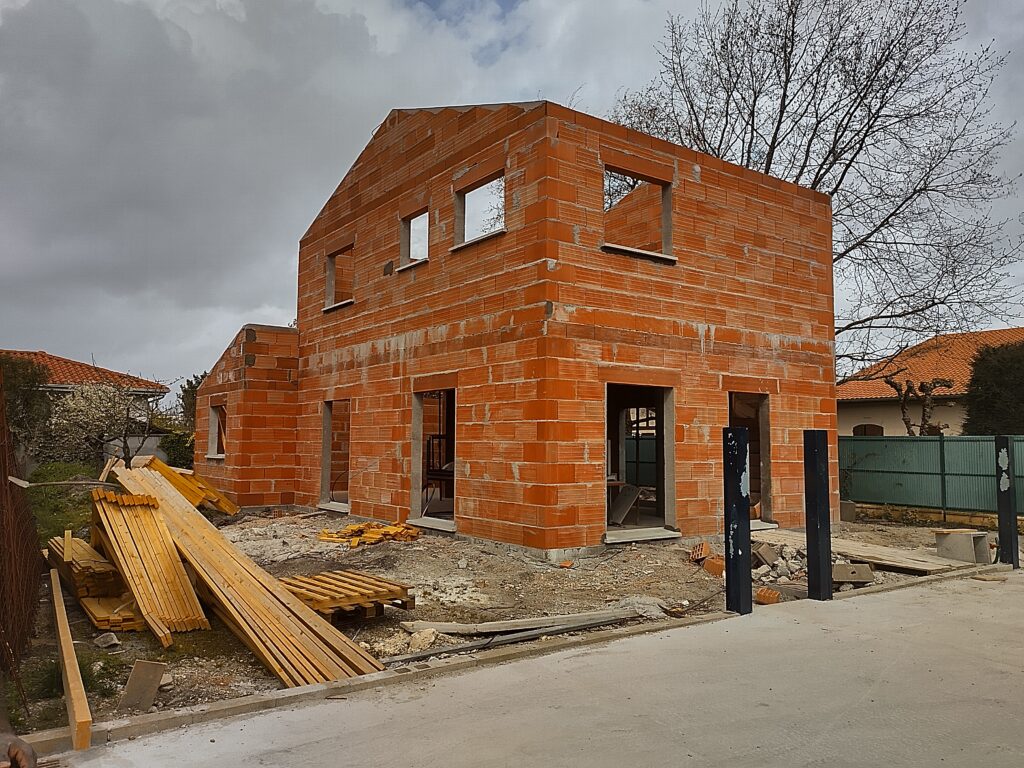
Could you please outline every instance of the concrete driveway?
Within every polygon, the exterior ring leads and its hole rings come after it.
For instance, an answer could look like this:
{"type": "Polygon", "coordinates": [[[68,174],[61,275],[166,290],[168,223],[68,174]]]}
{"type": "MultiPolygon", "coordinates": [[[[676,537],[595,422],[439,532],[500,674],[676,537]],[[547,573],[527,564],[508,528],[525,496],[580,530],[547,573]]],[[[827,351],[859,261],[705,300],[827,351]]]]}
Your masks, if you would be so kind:
{"type": "Polygon", "coordinates": [[[1024,669],[1024,577],[1018,572],[1002,583],[956,580],[822,604],[804,601],[757,609],[753,615],[473,670],[453,676],[353,693],[347,698],[202,725],[102,747],[71,757],[68,765],[85,768],[151,768],[193,766],[415,767],[564,766],[631,768],[638,766],[829,766],[986,766],[1024,766],[1024,702],[1020,696],[1024,669]]]}

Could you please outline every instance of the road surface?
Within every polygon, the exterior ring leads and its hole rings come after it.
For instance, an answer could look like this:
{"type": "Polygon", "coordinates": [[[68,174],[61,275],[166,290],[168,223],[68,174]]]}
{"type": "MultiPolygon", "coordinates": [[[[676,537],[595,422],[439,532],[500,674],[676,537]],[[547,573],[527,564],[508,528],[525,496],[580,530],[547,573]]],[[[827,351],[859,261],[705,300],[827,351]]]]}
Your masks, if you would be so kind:
{"type": "Polygon", "coordinates": [[[915,766],[1024,766],[1024,577],[1018,572],[1002,583],[956,580],[827,603],[804,601],[760,608],[752,615],[433,678],[350,694],[348,698],[210,723],[105,746],[70,757],[73,768],[120,768],[292,766],[311,768],[398,766],[404,768],[522,766],[613,768],[657,766],[763,766],[894,767],[915,766]]]}

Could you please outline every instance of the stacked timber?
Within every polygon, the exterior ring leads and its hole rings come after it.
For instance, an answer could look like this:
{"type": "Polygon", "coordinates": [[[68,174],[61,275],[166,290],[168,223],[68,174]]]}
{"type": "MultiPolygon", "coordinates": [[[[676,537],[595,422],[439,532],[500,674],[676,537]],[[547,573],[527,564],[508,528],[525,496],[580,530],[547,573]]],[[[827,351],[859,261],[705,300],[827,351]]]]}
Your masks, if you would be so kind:
{"type": "Polygon", "coordinates": [[[133,467],[150,469],[160,473],[194,508],[204,506],[225,514],[234,515],[238,513],[239,507],[215,488],[209,481],[189,470],[171,467],[154,456],[150,456],[139,462],[133,461],[133,467]]]}
{"type": "Polygon", "coordinates": [[[156,499],[145,495],[121,495],[95,488],[92,493],[94,515],[92,531],[93,543],[101,545],[124,579],[145,622],[164,647],[172,645],[171,632],[210,628],[163,517],[158,511],[156,499]]]}
{"type": "Polygon", "coordinates": [[[197,586],[203,599],[229,627],[286,686],[298,686],[346,678],[382,670],[381,664],[301,601],[229,542],[218,531],[160,470],[146,466],[131,469],[120,467],[113,470],[118,481],[131,493],[151,496],[158,500],[160,512],[181,555],[195,572],[197,586]]]}
{"type": "Polygon", "coordinates": [[[54,537],[47,542],[47,559],[51,567],[57,570],[62,580],[79,600],[88,597],[120,596],[127,590],[118,570],[111,563],[85,541],[74,537],[64,537],[54,537]]]}
{"type": "Polygon", "coordinates": [[[420,530],[414,526],[407,523],[386,524],[369,521],[349,525],[335,531],[324,529],[318,534],[318,540],[326,542],[348,544],[349,548],[355,548],[361,545],[369,545],[376,544],[386,541],[414,541],[420,536],[420,530]]]}
{"type": "Polygon", "coordinates": [[[85,597],[78,600],[81,607],[96,628],[106,631],[145,631],[147,627],[146,621],[138,610],[136,602],[133,596],[128,593],[118,596],[85,597]]]}

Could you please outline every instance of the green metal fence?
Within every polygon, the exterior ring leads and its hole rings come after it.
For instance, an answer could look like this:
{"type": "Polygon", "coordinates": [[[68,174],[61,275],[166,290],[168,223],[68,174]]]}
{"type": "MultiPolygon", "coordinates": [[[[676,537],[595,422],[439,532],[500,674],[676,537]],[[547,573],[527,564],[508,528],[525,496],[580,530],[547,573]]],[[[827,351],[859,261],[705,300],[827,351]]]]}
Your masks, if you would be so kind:
{"type": "MultiPolygon", "coordinates": [[[[923,507],[951,510],[996,511],[994,436],[858,437],[840,436],[839,441],[840,488],[842,498],[858,502],[923,507]]],[[[1015,486],[1018,514],[1024,514],[1024,436],[1014,436],[1015,486]]]]}

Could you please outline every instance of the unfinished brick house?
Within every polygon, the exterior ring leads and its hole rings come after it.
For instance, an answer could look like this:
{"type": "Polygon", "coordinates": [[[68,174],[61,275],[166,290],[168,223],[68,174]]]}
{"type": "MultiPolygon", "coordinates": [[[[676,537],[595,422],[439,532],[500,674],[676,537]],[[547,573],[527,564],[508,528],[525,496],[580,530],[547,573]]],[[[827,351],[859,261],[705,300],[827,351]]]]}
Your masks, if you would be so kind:
{"type": "Polygon", "coordinates": [[[802,429],[828,429],[835,457],[835,402],[830,200],[826,196],[548,102],[391,111],[299,243],[297,329],[246,325],[199,388],[196,470],[214,479],[241,505],[325,505],[379,520],[400,520],[543,550],[596,546],[607,541],[716,533],[722,530],[722,426],[741,425],[751,429],[751,486],[761,518],[787,527],[803,520],[802,429]]]}

